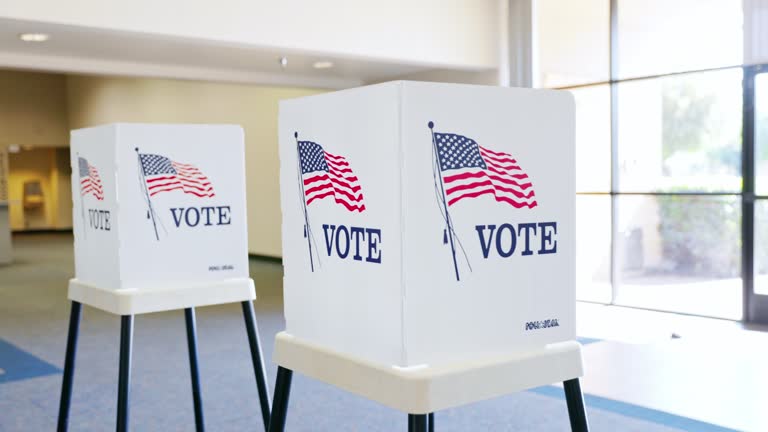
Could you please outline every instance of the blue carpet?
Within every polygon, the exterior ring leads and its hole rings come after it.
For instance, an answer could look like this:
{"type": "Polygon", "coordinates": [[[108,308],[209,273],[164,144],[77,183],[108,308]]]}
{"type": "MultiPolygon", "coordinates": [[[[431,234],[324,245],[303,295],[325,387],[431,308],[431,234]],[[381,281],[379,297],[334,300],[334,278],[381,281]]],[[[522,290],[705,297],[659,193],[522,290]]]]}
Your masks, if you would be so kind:
{"type": "Polygon", "coordinates": [[[50,364],[40,359],[1,339],[0,340],[0,374],[0,384],[31,378],[61,373],[61,370],[50,364]]]}
{"type": "MultiPolygon", "coordinates": [[[[592,409],[598,409],[633,418],[688,431],[707,432],[739,432],[735,430],[660,411],[593,395],[585,394],[584,397],[588,412],[592,409]]],[[[542,395],[560,399],[564,399],[564,389],[554,386],[545,386],[528,390],[531,392],[542,395]]]]}

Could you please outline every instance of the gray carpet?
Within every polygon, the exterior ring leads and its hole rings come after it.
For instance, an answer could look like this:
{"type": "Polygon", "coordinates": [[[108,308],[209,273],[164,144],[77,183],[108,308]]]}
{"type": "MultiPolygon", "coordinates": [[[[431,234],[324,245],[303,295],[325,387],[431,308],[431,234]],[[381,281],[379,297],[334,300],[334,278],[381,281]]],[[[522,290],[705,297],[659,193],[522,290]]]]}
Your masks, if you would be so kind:
{"type": "MultiPolygon", "coordinates": [[[[70,235],[27,235],[15,237],[16,263],[0,269],[0,339],[57,368],[63,367],[69,306],[66,297],[67,280],[74,274],[70,235]]],[[[130,420],[133,431],[193,431],[194,427],[183,311],[137,316],[135,330],[130,420]]],[[[240,304],[202,308],[197,311],[201,373],[206,425],[209,431],[261,431],[256,389],[240,304]]],[[[85,306],[81,326],[70,423],[72,431],[106,431],[115,429],[119,318],[85,306]]],[[[404,431],[407,425],[406,415],[296,374],[292,391],[287,426],[287,431],[404,431]]],[[[437,431],[565,431],[569,429],[565,401],[549,392],[524,392],[436,414],[437,431]]],[[[53,370],[32,378],[0,381],[0,431],[55,431],[61,380],[61,374],[53,370]]],[[[284,327],[281,292],[282,274],[280,264],[251,260],[251,274],[256,282],[258,299],[255,305],[270,383],[274,383],[276,367],[270,360],[274,335],[284,327]]],[[[589,408],[589,417],[593,431],[634,431],[653,432],[691,430],[687,427],[667,427],[652,416],[626,415],[614,409],[589,408]]],[[[0,356],[0,366],[9,375],[14,366],[0,356]]]]}

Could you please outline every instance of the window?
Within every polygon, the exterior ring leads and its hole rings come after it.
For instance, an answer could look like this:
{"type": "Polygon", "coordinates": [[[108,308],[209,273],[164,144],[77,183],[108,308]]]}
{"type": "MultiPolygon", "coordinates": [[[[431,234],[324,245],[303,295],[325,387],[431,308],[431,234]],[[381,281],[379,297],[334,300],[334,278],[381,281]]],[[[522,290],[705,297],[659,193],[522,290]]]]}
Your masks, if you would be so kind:
{"type": "Polygon", "coordinates": [[[615,302],[620,304],[733,319],[742,319],[741,244],[741,201],[735,196],[626,195],[618,197],[617,208],[616,271],[618,284],[615,302]]]}
{"type": "Polygon", "coordinates": [[[610,17],[608,0],[584,0],[574,1],[552,0],[538,0],[535,7],[535,16],[537,59],[534,72],[539,87],[560,87],[597,82],[603,82],[609,80],[609,27],[610,17]]]}
{"type": "MultiPolygon", "coordinates": [[[[569,90],[576,100],[577,299],[741,320],[743,312],[742,242],[742,199],[744,171],[742,166],[743,76],[743,14],[741,2],[730,0],[538,0],[535,5],[535,86],[569,90]]],[[[755,221],[755,275],[768,290],[768,199],[757,202],[755,221]]],[[[756,111],[766,116],[759,129],[756,170],[758,195],[768,196],[768,96],[756,111]]]]}
{"type": "Polygon", "coordinates": [[[576,154],[576,165],[580,168],[577,172],[576,185],[577,192],[610,192],[611,184],[611,158],[610,89],[608,85],[593,86],[577,88],[571,90],[575,100],[576,112],[576,145],[578,150],[576,154]]]}
{"type": "Polygon", "coordinates": [[[679,72],[741,65],[743,58],[743,15],[740,0],[617,0],[617,40],[618,78],[650,76],[679,72]]]}
{"type": "Polygon", "coordinates": [[[655,78],[618,83],[618,191],[623,192],[739,192],[741,184],[742,70],[738,68],[655,78]]]}

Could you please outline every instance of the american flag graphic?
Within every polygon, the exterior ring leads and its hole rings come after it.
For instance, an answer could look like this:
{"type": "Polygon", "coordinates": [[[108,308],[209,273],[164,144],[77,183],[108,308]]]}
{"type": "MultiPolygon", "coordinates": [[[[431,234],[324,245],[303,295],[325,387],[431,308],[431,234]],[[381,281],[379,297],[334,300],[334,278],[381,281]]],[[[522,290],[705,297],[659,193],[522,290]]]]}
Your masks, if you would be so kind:
{"type": "Polygon", "coordinates": [[[139,154],[141,164],[147,187],[147,191],[150,197],[160,193],[176,190],[199,197],[211,197],[216,196],[209,180],[196,166],[176,162],[164,156],[153,154],[139,154]]]}
{"type": "Polygon", "coordinates": [[[80,185],[81,195],[85,196],[89,194],[93,195],[98,200],[104,200],[104,193],[102,183],[97,169],[88,163],[87,159],[78,156],[78,158],[80,185]]]}
{"type": "Polygon", "coordinates": [[[528,176],[510,154],[493,151],[481,146],[472,139],[458,134],[434,132],[440,168],[444,185],[447,202],[449,206],[468,198],[474,198],[484,195],[492,195],[496,201],[506,203],[518,208],[533,208],[537,206],[534,190],[528,176]]]}
{"type": "Polygon", "coordinates": [[[350,211],[363,212],[366,208],[364,204],[360,184],[350,165],[344,157],[328,153],[319,144],[309,141],[298,141],[299,154],[304,192],[307,206],[314,201],[329,197],[334,197],[336,203],[340,204],[350,211]]]}

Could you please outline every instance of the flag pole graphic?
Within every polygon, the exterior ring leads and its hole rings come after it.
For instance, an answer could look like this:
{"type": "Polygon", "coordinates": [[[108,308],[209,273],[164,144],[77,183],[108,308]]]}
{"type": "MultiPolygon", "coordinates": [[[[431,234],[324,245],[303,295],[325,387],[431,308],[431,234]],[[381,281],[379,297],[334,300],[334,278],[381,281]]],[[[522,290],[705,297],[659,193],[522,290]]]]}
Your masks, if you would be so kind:
{"type": "Polygon", "coordinates": [[[311,271],[314,272],[314,267],[310,234],[311,235],[308,219],[308,215],[306,203],[306,197],[304,189],[303,178],[301,163],[301,157],[298,140],[298,132],[294,132],[297,148],[297,152],[298,178],[301,192],[301,196],[305,220],[304,233],[304,237],[307,238],[310,261],[311,267],[311,271]]]}
{"type": "Polygon", "coordinates": [[[439,159],[439,152],[436,141],[433,128],[434,128],[434,124],[431,120],[428,124],[432,137],[435,159],[440,182],[441,196],[444,208],[447,227],[447,231],[450,242],[452,257],[457,281],[461,280],[460,279],[456,257],[456,252],[454,242],[450,216],[448,209],[448,205],[443,183],[442,171],[439,159]]]}
{"type": "MultiPolygon", "coordinates": [[[[81,213],[81,217],[83,225],[83,229],[84,237],[87,238],[87,229],[85,221],[84,210],[84,196],[82,192],[82,175],[79,176],[80,182],[80,195],[81,213]]],[[[80,170],[80,159],[79,152],[76,153],[78,161],[78,173],[80,170]]],[[[89,176],[90,174],[90,168],[89,170],[89,176]]]]}
{"type": "Polygon", "coordinates": [[[148,212],[153,224],[154,231],[157,239],[159,242],[159,235],[157,229],[155,218],[155,214],[148,191],[147,186],[144,168],[139,152],[139,148],[137,147],[135,148],[139,165],[139,171],[141,175],[142,183],[146,196],[149,209],[148,212]]]}

